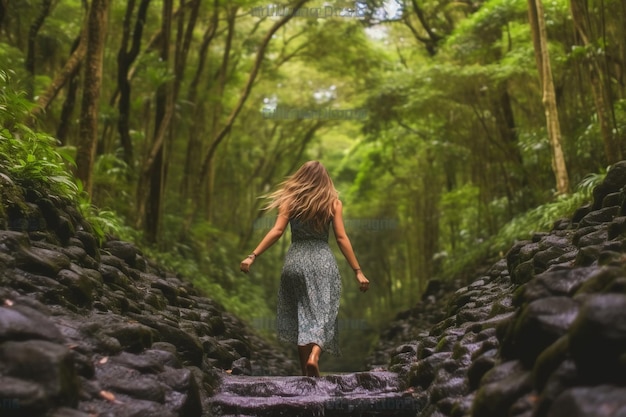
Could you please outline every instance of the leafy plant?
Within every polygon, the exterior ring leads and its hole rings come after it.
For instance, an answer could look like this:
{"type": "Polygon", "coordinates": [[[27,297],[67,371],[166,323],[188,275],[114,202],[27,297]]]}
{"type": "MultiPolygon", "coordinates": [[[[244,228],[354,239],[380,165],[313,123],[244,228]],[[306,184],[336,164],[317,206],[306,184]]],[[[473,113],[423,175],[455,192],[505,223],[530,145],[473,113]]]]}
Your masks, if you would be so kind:
{"type": "Polygon", "coordinates": [[[535,232],[549,231],[556,220],[571,216],[576,209],[590,200],[593,189],[606,177],[606,170],[599,173],[588,174],[577,186],[577,190],[574,194],[560,196],[554,201],[541,205],[514,218],[503,226],[496,235],[487,239],[479,244],[467,249],[461,253],[447,258],[447,262],[444,266],[444,276],[457,276],[465,271],[473,270],[477,264],[506,251],[515,241],[527,239],[535,232]]]}
{"type": "Polygon", "coordinates": [[[56,139],[44,133],[38,132],[32,129],[22,121],[28,116],[29,103],[20,92],[12,88],[9,73],[0,70],[0,136],[0,169],[8,174],[19,183],[31,185],[44,185],[63,196],[75,199],[78,189],[72,175],[67,169],[67,165],[74,165],[74,161],[65,154],[58,152],[56,146],[56,139]]]}

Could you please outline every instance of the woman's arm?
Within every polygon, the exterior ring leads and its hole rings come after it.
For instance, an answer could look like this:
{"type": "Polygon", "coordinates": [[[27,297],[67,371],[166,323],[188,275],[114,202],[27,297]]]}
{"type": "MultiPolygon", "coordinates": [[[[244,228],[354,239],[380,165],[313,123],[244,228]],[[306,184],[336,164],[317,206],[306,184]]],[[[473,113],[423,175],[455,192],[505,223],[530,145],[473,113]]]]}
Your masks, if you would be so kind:
{"type": "Polygon", "coordinates": [[[354,271],[356,280],[359,282],[360,290],[365,292],[369,287],[369,282],[361,270],[355,255],[350,241],[345,230],[342,211],[342,204],[340,200],[336,200],[333,206],[334,215],[332,221],[335,237],[338,245],[342,253],[349,264],[354,271]]]}
{"type": "Polygon", "coordinates": [[[245,273],[249,272],[250,267],[256,258],[256,257],[260,255],[275,243],[283,234],[288,223],[288,217],[280,209],[274,225],[258,245],[252,253],[241,262],[240,267],[241,271],[245,273]]]}

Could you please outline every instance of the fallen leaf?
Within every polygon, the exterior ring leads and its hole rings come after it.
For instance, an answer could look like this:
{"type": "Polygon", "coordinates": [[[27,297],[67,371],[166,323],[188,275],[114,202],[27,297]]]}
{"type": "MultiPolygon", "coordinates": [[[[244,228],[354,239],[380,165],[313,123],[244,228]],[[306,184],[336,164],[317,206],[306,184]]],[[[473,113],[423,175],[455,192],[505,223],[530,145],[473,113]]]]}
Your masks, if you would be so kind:
{"type": "Polygon", "coordinates": [[[114,394],[108,391],[102,390],[99,393],[101,397],[109,401],[114,402],[116,401],[115,396],[114,394]]]}

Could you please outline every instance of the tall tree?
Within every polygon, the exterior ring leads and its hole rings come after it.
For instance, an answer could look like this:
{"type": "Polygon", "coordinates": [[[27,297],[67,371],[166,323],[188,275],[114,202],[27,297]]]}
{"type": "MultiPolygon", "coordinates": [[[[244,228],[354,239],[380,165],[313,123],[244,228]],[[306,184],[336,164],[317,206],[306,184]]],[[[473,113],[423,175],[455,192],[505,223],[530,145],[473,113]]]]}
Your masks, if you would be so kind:
{"type": "Polygon", "coordinates": [[[28,45],[25,65],[29,78],[27,85],[27,96],[32,99],[34,91],[35,65],[37,38],[39,32],[50,12],[52,4],[52,0],[42,0],[41,8],[40,12],[30,26],[28,36],[28,45]]]}
{"type": "Polygon", "coordinates": [[[591,87],[591,91],[594,99],[600,132],[603,140],[606,162],[612,164],[621,160],[623,156],[617,135],[618,127],[612,115],[614,111],[611,96],[611,80],[608,72],[604,70],[607,65],[607,41],[595,42],[592,32],[591,17],[587,1],[575,0],[570,0],[571,13],[576,31],[582,44],[588,52],[586,56],[587,66],[591,87]],[[602,52],[597,54],[598,42],[601,46],[602,52]]]}
{"type": "MultiPolygon", "coordinates": [[[[156,96],[153,138],[151,146],[143,167],[138,187],[138,219],[144,230],[146,239],[152,243],[156,243],[158,237],[162,211],[162,201],[166,178],[165,167],[165,149],[164,144],[173,115],[174,107],[173,87],[171,81],[165,81],[158,87],[156,96]]],[[[163,0],[161,38],[159,57],[162,62],[169,66],[170,56],[171,23],[173,19],[173,0],[163,0]]]]}
{"type": "Polygon", "coordinates": [[[151,0],[142,0],[139,6],[133,30],[131,35],[132,16],[135,8],[135,0],[128,0],[127,7],[122,27],[122,43],[117,57],[118,69],[117,78],[119,94],[118,105],[119,112],[118,125],[118,131],[120,139],[120,143],[124,152],[123,157],[129,167],[132,167],[134,163],[133,146],[130,134],[131,83],[129,77],[129,72],[132,65],[139,54],[141,45],[142,36],[149,4],[151,0]]]}
{"type": "Polygon", "coordinates": [[[543,5],[541,0],[528,0],[529,8],[529,22],[530,22],[536,59],[542,88],[542,100],[544,107],[548,134],[552,151],[552,159],[553,169],[556,181],[557,194],[566,194],[570,192],[569,179],[565,159],[562,147],[562,139],[555,91],[548,47],[547,35],[543,5]]]}
{"type": "MultiPolygon", "coordinates": [[[[236,104],[231,111],[221,128],[217,130],[210,143],[208,149],[203,155],[199,177],[196,182],[198,191],[208,179],[211,171],[214,156],[221,142],[226,138],[249,96],[262,64],[266,52],[270,42],[276,32],[293,18],[294,14],[290,13],[282,17],[272,25],[263,38],[257,50],[253,66],[248,76],[248,78],[236,104]]],[[[297,10],[305,5],[308,0],[298,0],[289,7],[297,10]]],[[[210,218],[211,205],[209,200],[206,210],[206,216],[210,218]]]]}
{"type": "Polygon", "coordinates": [[[98,137],[98,120],[99,102],[102,80],[102,71],[109,0],[92,0],[88,15],[87,36],[87,44],[82,103],[79,130],[80,138],[77,151],[76,161],[78,178],[82,181],[84,190],[91,195],[93,185],[92,180],[94,163],[98,137]]]}

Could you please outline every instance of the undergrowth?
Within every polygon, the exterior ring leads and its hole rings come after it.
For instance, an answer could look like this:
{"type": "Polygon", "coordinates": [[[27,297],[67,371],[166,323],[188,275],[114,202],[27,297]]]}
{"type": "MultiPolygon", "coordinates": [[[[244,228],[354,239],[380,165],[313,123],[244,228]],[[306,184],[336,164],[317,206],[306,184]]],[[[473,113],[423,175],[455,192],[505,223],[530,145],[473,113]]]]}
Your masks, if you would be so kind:
{"type": "Polygon", "coordinates": [[[519,215],[501,227],[497,234],[481,242],[463,253],[448,257],[443,269],[443,277],[457,277],[476,270],[477,266],[486,261],[490,263],[496,259],[504,256],[505,252],[517,241],[529,239],[536,232],[549,232],[557,220],[571,217],[576,209],[590,201],[593,188],[603,180],[606,175],[606,171],[588,175],[581,182],[574,193],[557,197],[555,201],[544,204],[519,215]]]}

